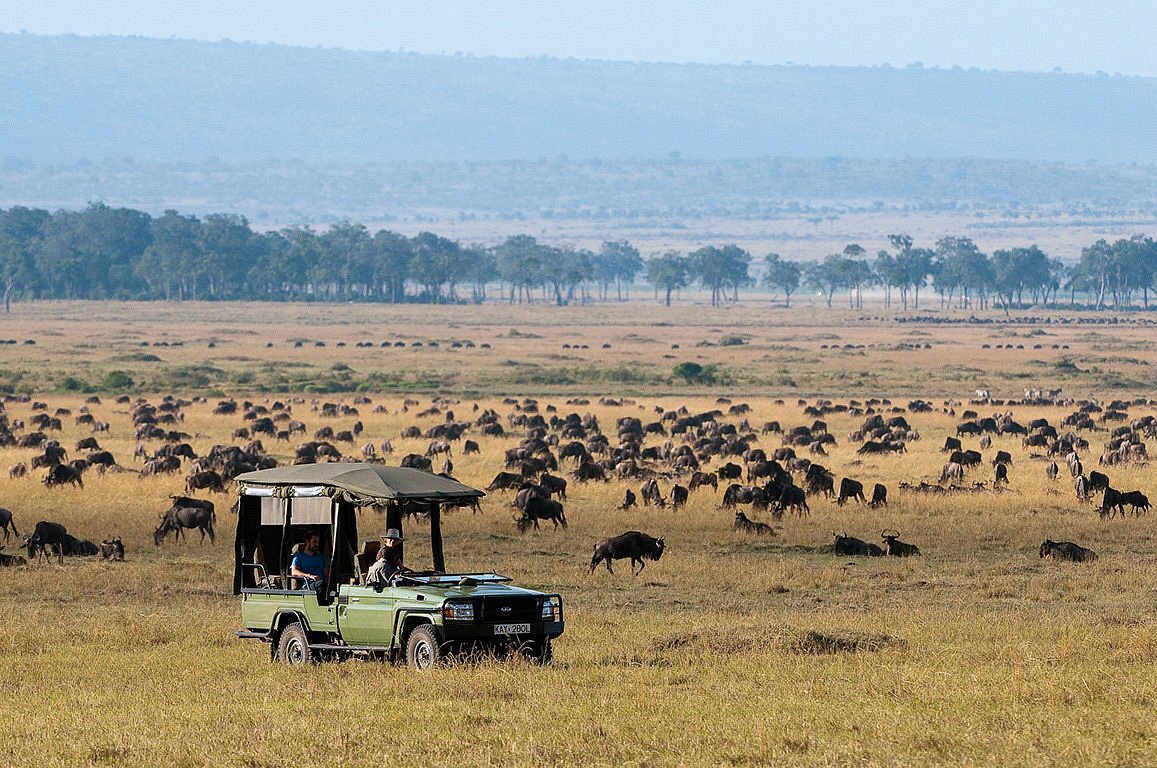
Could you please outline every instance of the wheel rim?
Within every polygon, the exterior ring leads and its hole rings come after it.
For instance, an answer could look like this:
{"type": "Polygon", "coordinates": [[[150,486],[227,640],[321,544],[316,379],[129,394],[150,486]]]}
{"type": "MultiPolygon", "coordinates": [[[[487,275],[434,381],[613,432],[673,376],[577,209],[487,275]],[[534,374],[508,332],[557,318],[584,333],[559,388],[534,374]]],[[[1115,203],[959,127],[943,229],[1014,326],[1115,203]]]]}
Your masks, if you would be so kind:
{"type": "Polygon", "coordinates": [[[429,642],[424,639],[419,639],[415,644],[413,658],[414,666],[419,669],[426,669],[432,666],[433,660],[433,650],[429,642]]]}
{"type": "Polygon", "coordinates": [[[286,651],[286,659],[289,663],[294,664],[302,663],[304,659],[304,649],[302,644],[298,638],[291,638],[287,644],[286,651]]]}

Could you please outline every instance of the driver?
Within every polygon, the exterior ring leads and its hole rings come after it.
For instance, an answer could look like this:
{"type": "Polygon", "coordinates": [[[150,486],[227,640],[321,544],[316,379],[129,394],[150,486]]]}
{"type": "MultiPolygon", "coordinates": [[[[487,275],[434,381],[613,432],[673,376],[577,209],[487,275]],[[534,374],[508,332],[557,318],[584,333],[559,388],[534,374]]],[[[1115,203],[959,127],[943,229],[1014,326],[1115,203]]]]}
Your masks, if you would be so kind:
{"type": "Polygon", "coordinates": [[[304,578],[308,587],[319,590],[324,581],[327,565],[326,561],[321,552],[321,538],[318,532],[308,532],[305,537],[302,547],[292,558],[290,566],[290,575],[304,578]]]}
{"type": "Polygon", "coordinates": [[[402,548],[401,544],[404,540],[399,529],[393,528],[387,530],[386,535],[382,537],[383,545],[379,550],[376,559],[367,572],[366,585],[380,589],[388,584],[389,580],[399,572],[410,570],[402,564],[402,548]]]}

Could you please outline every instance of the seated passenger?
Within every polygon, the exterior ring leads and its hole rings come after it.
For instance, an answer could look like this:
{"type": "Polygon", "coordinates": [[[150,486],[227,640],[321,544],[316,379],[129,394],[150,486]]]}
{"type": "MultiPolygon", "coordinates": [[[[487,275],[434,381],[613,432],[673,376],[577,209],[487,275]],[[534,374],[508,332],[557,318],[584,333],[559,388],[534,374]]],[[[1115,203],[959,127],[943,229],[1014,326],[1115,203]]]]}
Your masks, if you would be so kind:
{"type": "Polygon", "coordinates": [[[301,549],[294,554],[290,566],[290,575],[305,579],[307,588],[319,590],[324,582],[327,565],[326,561],[321,552],[320,534],[316,532],[311,532],[306,535],[301,549]]]}
{"type": "Polygon", "coordinates": [[[376,560],[369,568],[366,579],[366,585],[380,590],[388,584],[391,578],[399,572],[408,570],[402,563],[402,551],[401,544],[404,540],[399,529],[390,528],[382,539],[385,545],[379,549],[376,560]]]}

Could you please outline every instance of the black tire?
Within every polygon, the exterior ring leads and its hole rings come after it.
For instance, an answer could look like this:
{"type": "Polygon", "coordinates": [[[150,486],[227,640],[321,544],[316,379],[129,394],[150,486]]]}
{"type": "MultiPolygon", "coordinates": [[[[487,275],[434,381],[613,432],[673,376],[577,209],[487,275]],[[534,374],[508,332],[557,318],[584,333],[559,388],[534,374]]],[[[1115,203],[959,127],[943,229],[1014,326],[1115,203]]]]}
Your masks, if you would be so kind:
{"type": "Polygon", "coordinates": [[[287,625],[282,631],[278,646],[278,660],[287,664],[309,664],[315,661],[314,653],[309,646],[307,637],[300,623],[294,622],[287,625]]]}
{"type": "Polygon", "coordinates": [[[442,665],[445,656],[443,646],[432,624],[423,624],[414,628],[408,637],[406,649],[406,659],[409,666],[417,670],[424,670],[436,668],[442,665]]]}
{"type": "Polygon", "coordinates": [[[540,640],[527,641],[520,648],[521,654],[530,662],[543,665],[549,665],[552,661],[553,655],[552,644],[550,638],[544,638],[540,640]]]}

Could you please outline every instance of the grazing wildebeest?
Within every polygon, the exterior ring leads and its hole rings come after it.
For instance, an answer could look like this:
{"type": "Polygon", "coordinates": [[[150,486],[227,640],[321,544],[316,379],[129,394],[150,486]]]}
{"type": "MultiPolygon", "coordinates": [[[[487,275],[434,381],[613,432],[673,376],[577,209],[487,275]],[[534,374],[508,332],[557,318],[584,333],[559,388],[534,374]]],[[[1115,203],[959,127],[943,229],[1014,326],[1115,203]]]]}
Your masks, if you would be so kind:
{"type": "Polygon", "coordinates": [[[428,458],[444,452],[447,456],[451,455],[452,448],[450,442],[443,440],[435,440],[430,443],[425,454],[428,458]]]}
{"type": "Polygon", "coordinates": [[[519,488],[511,505],[516,508],[520,509],[525,509],[526,505],[530,498],[534,497],[545,498],[550,498],[549,492],[545,487],[529,482],[524,482],[519,488]]]}
{"type": "Polygon", "coordinates": [[[992,462],[994,466],[998,464],[1012,464],[1012,458],[1010,452],[1003,450],[998,450],[992,462]]]}
{"type": "Polygon", "coordinates": [[[948,436],[945,441],[945,443],[941,450],[943,452],[959,451],[962,450],[962,445],[959,438],[948,436]]]}
{"type": "Polygon", "coordinates": [[[1088,500],[1092,492],[1089,487],[1088,478],[1083,475],[1080,475],[1074,479],[1074,490],[1077,498],[1082,501],[1088,500]]]}
{"type": "Polygon", "coordinates": [[[635,493],[631,490],[627,488],[625,495],[624,501],[618,509],[625,510],[636,506],[637,499],[635,493]]]}
{"type": "Polygon", "coordinates": [[[597,480],[606,482],[608,480],[604,467],[600,464],[589,461],[584,461],[579,466],[572,475],[580,481],[597,480]]]}
{"type": "Polygon", "coordinates": [[[76,451],[89,450],[101,450],[99,443],[95,437],[86,437],[76,442],[76,451]]]}
{"type": "Polygon", "coordinates": [[[877,557],[885,554],[881,547],[847,535],[846,532],[834,533],[833,549],[836,555],[855,556],[870,556],[877,557]]]}
{"type": "Polygon", "coordinates": [[[557,495],[562,499],[566,499],[567,482],[565,478],[551,475],[547,473],[543,473],[539,479],[539,484],[548,491],[550,495],[557,495]]]}
{"type": "Polygon", "coordinates": [[[846,501],[851,498],[857,499],[862,503],[866,503],[866,499],[863,492],[863,487],[862,482],[846,477],[841,479],[839,493],[837,500],[838,506],[843,506],[846,501]]]}
{"type": "Polygon", "coordinates": [[[162,515],[160,524],[154,533],[154,542],[158,547],[170,531],[175,532],[175,540],[180,541],[184,529],[200,529],[202,545],[207,533],[211,543],[215,543],[215,533],[214,529],[215,517],[214,505],[211,501],[192,498],[185,496],[172,497],[173,505],[162,515]]]}
{"type": "Polygon", "coordinates": [[[1056,560],[1063,560],[1073,562],[1091,562],[1097,558],[1096,552],[1071,542],[1055,542],[1045,539],[1040,548],[1040,559],[1048,558],[1056,560]]]}
{"type": "Polygon", "coordinates": [[[538,496],[531,496],[527,501],[521,515],[515,518],[519,533],[525,533],[532,525],[537,531],[539,527],[538,520],[549,520],[553,522],[556,530],[560,524],[565,530],[567,523],[562,504],[555,500],[542,498],[538,496]]]}
{"type": "Polygon", "coordinates": [[[1055,481],[1059,474],[1059,465],[1054,461],[1050,461],[1048,465],[1046,465],[1046,477],[1051,481],[1055,481]]]}
{"type": "Polygon", "coordinates": [[[676,509],[683,507],[687,502],[689,495],[688,489],[678,484],[674,484],[671,491],[672,506],[676,509]]]}
{"type": "Polygon", "coordinates": [[[803,488],[792,485],[788,485],[783,488],[776,503],[776,507],[780,513],[789,510],[794,510],[797,514],[802,516],[805,513],[810,513],[810,509],[807,504],[806,499],[806,494],[803,488]]]}
{"type": "Polygon", "coordinates": [[[718,486],[718,476],[712,473],[697,471],[692,474],[688,487],[688,491],[694,491],[699,487],[708,485],[717,490],[718,486]]]}
{"type": "Polygon", "coordinates": [[[737,511],[735,517],[733,530],[762,535],[774,535],[775,531],[771,526],[765,523],[750,520],[742,511],[737,511]]]}
{"type": "Polygon", "coordinates": [[[892,530],[886,530],[881,533],[884,544],[883,549],[887,555],[899,557],[919,556],[921,553],[919,549],[916,545],[903,542],[899,540],[899,532],[892,530]]]}
{"type": "Polygon", "coordinates": [[[15,526],[13,516],[11,511],[5,508],[0,507],[0,529],[3,529],[5,542],[9,541],[10,533],[19,536],[19,532],[15,526]]]}
{"type": "Polygon", "coordinates": [[[63,563],[65,543],[68,537],[67,529],[61,524],[42,520],[37,523],[33,533],[25,539],[29,561],[33,560],[42,555],[47,557],[50,550],[57,555],[58,562],[63,563]]]}
{"type": "Polygon", "coordinates": [[[887,506],[887,487],[880,483],[875,483],[873,490],[872,498],[868,505],[870,508],[877,508],[883,506],[887,506]]]}
{"type": "Polygon", "coordinates": [[[225,484],[220,474],[212,470],[205,470],[207,471],[196,472],[187,476],[185,486],[186,493],[190,493],[195,490],[207,490],[220,493],[225,493],[225,484]]]}
{"type": "MultiPolygon", "coordinates": [[[[1135,514],[1139,515],[1143,511],[1147,512],[1150,508],[1150,503],[1146,495],[1139,490],[1136,490],[1122,493],[1122,502],[1131,506],[1135,514]]],[[[2,515],[3,510],[0,510],[0,515],[2,515]]],[[[0,522],[2,522],[2,516],[0,516],[0,522]]]]}
{"type": "Polygon", "coordinates": [[[1125,502],[1122,494],[1119,490],[1109,487],[1105,487],[1100,512],[1100,517],[1110,517],[1118,510],[1123,518],[1125,515],[1125,502]]]}
{"type": "Polygon", "coordinates": [[[600,540],[594,546],[594,551],[590,567],[591,574],[600,562],[605,562],[608,572],[612,573],[611,560],[630,558],[633,575],[639,575],[645,566],[644,557],[657,562],[665,550],[664,537],[655,538],[637,531],[629,531],[617,536],[600,540]],[[638,572],[634,571],[636,561],[639,565],[638,572]]]}
{"type": "MultiPolygon", "coordinates": [[[[9,567],[20,567],[25,566],[29,563],[24,557],[17,555],[7,555],[0,551],[0,568],[9,567]]],[[[3,550],[3,545],[0,545],[0,550],[3,550]]]]}
{"type": "Polygon", "coordinates": [[[480,446],[476,441],[468,439],[464,441],[463,448],[463,453],[467,455],[472,454],[480,454],[480,446]]]}
{"type": "Polygon", "coordinates": [[[59,464],[52,467],[42,481],[48,487],[52,487],[69,483],[74,484],[83,489],[83,482],[81,478],[81,472],[76,468],[70,465],[64,464],[59,464]]]}
{"type": "Polygon", "coordinates": [[[1091,471],[1088,477],[1088,485],[1090,493],[1105,489],[1109,487],[1109,479],[1107,475],[1096,471],[1091,471]]]}
{"type": "Polygon", "coordinates": [[[413,468],[425,471],[430,472],[432,468],[432,462],[430,458],[417,454],[412,453],[407,455],[400,461],[400,466],[406,468],[413,468]]]}
{"type": "Polygon", "coordinates": [[[523,477],[519,473],[503,472],[499,472],[485,490],[492,491],[502,489],[513,489],[518,488],[525,482],[523,477]]]}
{"type": "Polygon", "coordinates": [[[13,479],[26,476],[28,472],[28,464],[21,462],[12,465],[8,468],[10,479],[13,479]]]}
{"type": "Polygon", "coordinates": [[[743,473],[742,467],[732,462],[728,462],[716,470],[719,479],[730,480],[739,479],[743,473]]]}
{"type": "Polygon", "coordinates": [[[964,471],[963,467],[960,463],[950,461],[944,465],[940,478],[941,483],[947,482],[952,483],[963,482],[964,476],[964,471]]]}
{"type": "Polygon", "coordinates": [[[659,507],[664,507],[666,503],[661,493],[656,479],[650,478],[642,483],[640,487],[640,493],[644,506],[649,506],[653,503],[659,507]]]}
{"type": "Polygon", "coordinates": [[[1004,484],[1008,484],[1008,465],[1003,463],[995,464],[994,473],[994,488],[999,485],[1004,484]]]}
{"type": "Polygon", "coordinates": [[[99,546],[99,559],[102,561],[110,561],[123,562],[125,559],[125,548],[120,537],[114,537],[110,540],[103,540],[99,546]]]}

